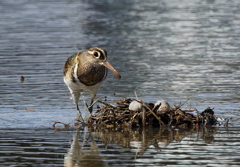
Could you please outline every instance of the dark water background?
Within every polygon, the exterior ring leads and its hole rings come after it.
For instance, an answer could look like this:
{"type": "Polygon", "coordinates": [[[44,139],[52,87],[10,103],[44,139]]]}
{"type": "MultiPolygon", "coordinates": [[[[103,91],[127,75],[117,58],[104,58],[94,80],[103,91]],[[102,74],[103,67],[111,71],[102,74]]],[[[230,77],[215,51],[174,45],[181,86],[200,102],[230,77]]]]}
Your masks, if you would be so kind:
{"type": "MultiPolygon", "coordinates": [[[[127,97],[134,97],[135,89],[139,98],[147,102],[154,102],[161,99],[165,99],[172,105],[189,100],[183,107],[187,109],[196,108],[201,111],[208,107],[213,107],[218,117],[231,118],[228,129],[222,128],[196,131],[175,129],[171,130],[147,130],[147,132],[139,130],[105,130],[85,129],[86,140],[84,143],[84,129],[79,129],[78,137],[80,146],[77,153],[86,156],[77,163],[83,166],[92,166],[84,160],[89,160],[92,165],[105,166],[172,166],[188,165],[195,166],[240,166],[240,160],[240,128],[240,34],[240,2],[236,0],[228,1],[203,0],[195,1],[117,1],[79,1],[75,0],[59,1],[8,0],[0,2],[0,128],[0,166],[63,166],[73,141],[78,141],[72,139],[76,134],[75,128],[57,132],[51,126],[56,120],[72,125],[75,117],[75,106],[69,98],[70,94],[62,79],[62,70],[65,60],[75,52],[97,46],[107,50],[109,60],[122,76],[120,81],[111,73],[97,96],[110,102],[127,97]],[[25,77],[24,83],[20,83],[20,75],[25,77]],[[160,145],[163,149],[157,149],[156,142],[160,145]],[[94,157],[90,156],[88,152],[93,152],[94,157]]],[[[83,100],[89,101],[89,96],[87,92],[79,105],[84,109],[83,100]]]]}

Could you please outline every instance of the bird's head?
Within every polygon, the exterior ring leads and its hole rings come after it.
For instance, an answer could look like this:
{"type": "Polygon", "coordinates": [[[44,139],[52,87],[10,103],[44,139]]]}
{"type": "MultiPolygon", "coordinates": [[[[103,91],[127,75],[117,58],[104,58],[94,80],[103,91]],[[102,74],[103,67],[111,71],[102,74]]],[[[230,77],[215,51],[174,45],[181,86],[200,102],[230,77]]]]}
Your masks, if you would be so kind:
{"type": "Polygon", "coordinates": [[[93,61],[98,64],[102,65],[106,67],[110,70],[120,79],[121,79],[121,76],[108,61],[107,58],[107,51],[103,49],[96,47],[92,48],[90,48],[87,52],[88,55],[92,60],[93,61]]]}

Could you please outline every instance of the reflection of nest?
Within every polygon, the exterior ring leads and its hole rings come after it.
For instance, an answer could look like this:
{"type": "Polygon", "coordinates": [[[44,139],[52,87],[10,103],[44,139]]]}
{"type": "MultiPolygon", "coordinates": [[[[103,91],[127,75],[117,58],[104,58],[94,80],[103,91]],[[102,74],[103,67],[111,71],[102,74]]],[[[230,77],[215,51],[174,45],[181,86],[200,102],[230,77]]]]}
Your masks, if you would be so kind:
{"type": "Polygon", "coordinates": [[[110,104],[100,101],[99,102],[104,104],[104,106],[98,109],[95,114],[92,115],[89,119],[89,123],[97,125],[105,126],[109,127],[116,126],[125,126],[138,127],[142,126],[165,127],[203,127],[201,126],[208,127],[215,126],[217,122],[216,118],[215,118],[213,109],[209,108],[206,109],[202,112],[196,115],[192,114],[193,110],[182,110],[181,107],[182,105],[170,107],[165,110],[159,110],[161,103],[157,106],[152,103],[145,103],[142,101],[127,98],[127,99],[115,101],[117,105],[110,104]],[[133,101],[137,102],[141,107],[134,111],[129,109],[130,105],[133,101]]]}

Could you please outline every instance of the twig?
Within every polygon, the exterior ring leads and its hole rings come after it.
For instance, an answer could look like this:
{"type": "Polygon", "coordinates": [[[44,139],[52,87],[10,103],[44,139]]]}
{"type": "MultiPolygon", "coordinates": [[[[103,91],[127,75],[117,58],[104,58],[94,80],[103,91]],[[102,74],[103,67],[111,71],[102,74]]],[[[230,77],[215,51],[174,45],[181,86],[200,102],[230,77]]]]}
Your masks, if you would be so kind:
{"type": "Polygon", "coordinates": [[[105,102],[98,100],[97,101],[99,102],[105,105],[105,106],[109,106],[115,108],[120,108],[114,105],[110,104],[109,104],[105,102]]]}
{"type": "Polygon", "coordinates": [[[136,91],[134,89],[134,93],[137,100],[138,100],[138,97],[136,91]]]}
{"type": "Polygon", "coordinates": [[[161,124],[165,126],[165,125],[161,120],[149,107],[141,100],[139,101],[140,100],[135,100],[140,103],[150,111],[155,117],[159,122],[161,124]]]}
{"type": "Polygon", "coordinates": [[[180,104],[179,108],[180,108],[186,103],[190,100],[188,99],[182,104],[180,104]]]}
{"type": "Polygon", "coordinates": [[[89,107],[87,104],[87,108],[85,108],[84,112],[90,109],[100,98],[100,96],[98,99],[93,102],[89,107]]]}
{"type": "Polygon", "coordinates": [[[64,129],[68,129],[70,126],[71,125],[61,122],[54,122],[54,124],[52,125],[55,131],[59,131],[64,129]],[[55,126],[57,123],[65,125],[64,126],[64,128],[56,128],[55,126]]]}
{"type": "Polygon", "coordinates": [[[142,119],[143,127],[147,126],[146,125],[146,111],[144,107],[142,109],[142,119]]]}

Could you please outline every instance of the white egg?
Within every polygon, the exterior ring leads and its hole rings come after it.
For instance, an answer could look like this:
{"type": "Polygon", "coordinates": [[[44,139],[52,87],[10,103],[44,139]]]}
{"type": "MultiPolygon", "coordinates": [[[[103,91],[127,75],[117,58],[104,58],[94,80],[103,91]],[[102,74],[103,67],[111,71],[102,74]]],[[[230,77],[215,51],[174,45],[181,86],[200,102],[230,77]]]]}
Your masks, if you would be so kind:
{"type": "Polygon", "coordinates": [[[144,106],[140,103],[136,101],[132,101],[129,105],[129,110],[134,111],[141,111],[143,107],[144,106]]]}

